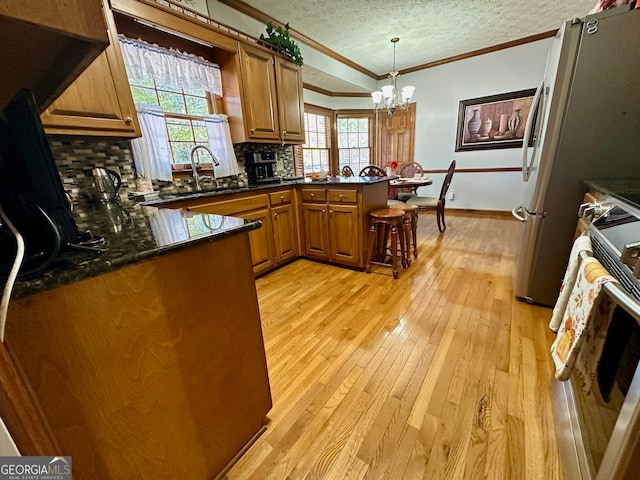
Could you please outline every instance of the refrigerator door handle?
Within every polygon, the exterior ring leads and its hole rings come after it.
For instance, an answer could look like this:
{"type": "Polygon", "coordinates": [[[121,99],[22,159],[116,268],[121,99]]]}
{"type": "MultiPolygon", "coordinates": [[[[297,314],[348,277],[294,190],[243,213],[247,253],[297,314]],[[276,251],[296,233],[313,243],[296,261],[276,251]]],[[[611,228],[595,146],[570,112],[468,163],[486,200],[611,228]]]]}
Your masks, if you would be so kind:
{"type": "Polygon", "coordinates": [[[525,222],[528,221],[530,216],[542,216],[542,217],[546,216],[546,212],[532,212],[522,205],[512,208],[512,214],[515,218],[521,222],[525,222]]]}
{"type": "Polygon", "coordinates": [[[544,79],[543,79],[537,89],[534,96],[527,120],[524,135],[522,149],[522,169],[523,179],[526,183],[530,176],[531,171],[529,162],[528,147],[531,137],[533,129],[533,119],[537,111],[540,107],[542,95],[541,95],[544,89],[544,79]]]}

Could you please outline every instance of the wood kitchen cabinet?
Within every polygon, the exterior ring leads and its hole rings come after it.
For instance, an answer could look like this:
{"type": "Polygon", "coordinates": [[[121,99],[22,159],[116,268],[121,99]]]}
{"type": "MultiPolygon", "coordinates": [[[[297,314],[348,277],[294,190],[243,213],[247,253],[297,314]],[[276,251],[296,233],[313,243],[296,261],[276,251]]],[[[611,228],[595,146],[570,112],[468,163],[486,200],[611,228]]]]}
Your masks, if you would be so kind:
{"type": "Polygon", "coordinates": [[[2,73],[2,82],[0,82],[0,108],[4,107],[15,95],[18,91],[24,88],[31,90],[38,105],[41,109],[45,108],[109,45],[100,0],[31,0],[27,2],[17,1],[0,1],[0,43],[2,47],[0,58],[0,69],[2,73]]]}
{"type": "Polygon", "coordinates": [[[166,479],[213,479],[218,477],[264,430],[265,417],[272,405],[256,290],[249,255],[249,239],[244,232],[184,248],[102,274],[11,301],[4,344],[38,403],[60,447],[56,450],[73,456],[73,478],[77,480],[166,479]]]}
{"type": "Polygon", "coordinates": [[[239,49],[242,66],[241,70],[243,94],[243,132],[231,131],[235,142],[242,141],[304,143],[304,107],[302,93],[302,80],[300,67],[259,47],[240,43],[239,49]]]}
{"type": "Polygon", "coordinates": [[[42,114],[41,119],[47,133],[52,134],[76,134],[102,136],[139,137],[141,133],[124,65],[112,12],[106,3],[103,10],[110,40],[110,45],[42,114]]]}
{"type": "Polygon", "coordinates": [[[292,205],[293,194],[290,189],[273,192],[236,198],[223,197],[216,200],[211,198],[207,199],[205,204],[201,201],[180,202],[174,205],[178,208],[185,208],[190,211],[233,216],[242,218],[261,221],[262,227],[249,233],[252,262],[255,275],[262,274],[298,256],[297,227],[296,229],[295,211],[292,205]]]}
{"type": "Polygon", "coordinates": [[[275,257],[275,261],[276,265],[280,265],[297,257],[299,253],[298,248],[295,210],[292,204],[294,197],[291,189],[273,192],[269,194],[270,201],[275,257]]]}
{"type": "Polygon", "coordinates": [[[303,188],[301,194],[303,203],[302,208],[302,215],[304,227],[304,251],[307,256],[353,266],[360,266],[362,256],[362,225],[360,221],[360,191],[356,189],[337,189],[303,188]]]}

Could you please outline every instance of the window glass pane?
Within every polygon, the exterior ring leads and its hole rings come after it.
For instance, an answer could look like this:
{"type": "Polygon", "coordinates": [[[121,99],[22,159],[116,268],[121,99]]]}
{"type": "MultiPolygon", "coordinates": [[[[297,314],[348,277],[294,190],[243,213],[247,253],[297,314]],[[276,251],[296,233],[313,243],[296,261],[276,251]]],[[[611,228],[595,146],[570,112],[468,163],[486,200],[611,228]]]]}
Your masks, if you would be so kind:
{"type": "Polygon", "coordinates": [[[208,104],[206,98],[189,96],[185,96],[187,107],[188,113],[192,115],[205,115],[210,114],[208,104]]]}
{"type": "Polygon", "coordinates": [[[157,85],[157,89],[159,90],[171,92],[182,93],[182,89],[180,88],[175,88],[171,86],[158,83],[157,85]]]}
{"type": "Polygon", "coordinates": [[[183,119],[167,118],[167,125],[169,136],[170,141],[193,141],[194,139],[190,121],[187,119],[183,119]]]}
{"type": "Polygon", "coordinates": [[[338,133],[338,148],[346,148],[349,146],[348,141],[348,134],[346,133],[338,133]]]}
{"type": "Polygon", "coordinates": [[[197,121],[193,120],[193,129],[196,142],[208,142],[208,134],[205,126],[203,121],[197,121]]]}
{"type": "Polygon", "coordinates": [[[368,132],[368,118],[362,118],[358,119],[358,130],[362,132],[368,132]]]}
{"type": "Polygon", "coordinates": [[[163,111],[173,113],[187,113],[186,110],[183,96],[179,94],[164,92],[159,90],[158,94],[160,98],[160,105],[163,111]]]}
{"type": "Polygon", "coordinates": [[[193,145],[192,143],[180,142],[170,142],[173,151],[174,163],[190,164],[190,155],[189,155],[193,145]]]}
{"type": "Polygon", "coordinates": [[[155,84],[153,80],[154,79],[142,80],[139,79],[134,82],[129,82],[131,86],[135,86],[148,87],[155,89],[155,84]]]}
{"type": "Polygon", "coordinates": [[[358,138],[357,134],[350,133],[348,136],[348,147],[350,148],[354,148],[358,147],[358,138]]]}
{"type": "Polygon", "coordinates": [[[340,131],[338,132],[347,130],[347,126],[348,122],[346,118],[339,118],[337,121],[337,130],[340,131]]]}
{"type": "Polygon", "coordinates": [[[310,131],[308,135],[308,147],[312,148],[316,148],[319,146],[318,143],[318,134],[315,132],[310,131]]]}
{"type": "Polygon", "coordinates": [[[358,142],[359,146],[363,147],[367,147],[369,146],[368,143],[369,137],[368,133],[359,133],[358,136],[358,142]]]}
{"type": "Polygon", "coordinates": [[[158,105],[158,100],[156,95],[155,90],[146,88],[138,87],[131,87],[132,94],[134,103],[139,104],[158,105]]]}

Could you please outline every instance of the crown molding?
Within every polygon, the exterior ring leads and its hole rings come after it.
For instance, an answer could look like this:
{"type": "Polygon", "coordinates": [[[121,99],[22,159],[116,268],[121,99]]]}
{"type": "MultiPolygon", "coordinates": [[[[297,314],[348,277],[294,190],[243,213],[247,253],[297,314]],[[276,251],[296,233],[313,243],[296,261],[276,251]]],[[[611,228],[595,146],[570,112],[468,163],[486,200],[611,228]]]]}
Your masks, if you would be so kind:
{"type": "MultiPolygon", "coordinates": [[[[328,48],[300,32],[290,27],[289,31],[290,35],[316,50],[374,79],[378,79],[378,74],[369,70],[347,58],[328,48]]],[[[251,6],[240,0],[218,0],[219,2],[228,6],[248,16],[264,23],[265,25],[270,22],[276,26],[283,26],[286,24],[274,18],[251,6]]]]}
{"type": "MultiPolygon", "coordinates": [[[[466,59],[533,42],[555,36],[558,30],[554,29],[549,31],[534,35],[461,54],[435,61],[400,70],[398,74],[407,74],[457,61],[466,59]]],[[[332,50],[294,29],[289,28],[290,35],[314,49],[343,64],[378,81],[388,79],[388,73],[380,75],[375,73],[332,50]]],[[[274,25],[284,26],[283,22],[268,15],[241,0],[218,0],[219,2],[228,6],[239,12],[265,24],[270,22],[274,25]]],[[[304,88],[329,96],[344,97],[354,97],[369,96],[369,94],[360,93],[330,92],[321,88],[305,84],[304,88]]]]}

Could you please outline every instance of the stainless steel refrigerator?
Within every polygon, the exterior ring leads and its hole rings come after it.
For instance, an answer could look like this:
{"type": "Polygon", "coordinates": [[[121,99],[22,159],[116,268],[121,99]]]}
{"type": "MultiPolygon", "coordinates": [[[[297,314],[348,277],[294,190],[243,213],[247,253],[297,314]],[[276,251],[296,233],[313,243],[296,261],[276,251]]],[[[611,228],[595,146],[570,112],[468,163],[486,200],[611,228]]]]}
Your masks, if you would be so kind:
{"type": "Polygon", "coordinates": [[[523,204],[513,209],[513,213],[523,224],[522,238],[516,256],[514,290],[516,297],[534,303],[552,306],[555,302],[568,260],[577,221],[577,212],[586,189],[583,179],[640,177],[640,30],[640,10],[631,10],[626,5],[568,22],[560,28],[550,48],[544,77],[536,93],[527,123],[523,145],[523,176],[525,187],[523,204]]]}

